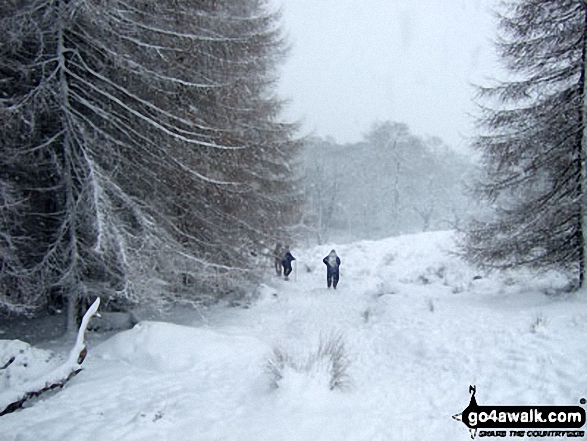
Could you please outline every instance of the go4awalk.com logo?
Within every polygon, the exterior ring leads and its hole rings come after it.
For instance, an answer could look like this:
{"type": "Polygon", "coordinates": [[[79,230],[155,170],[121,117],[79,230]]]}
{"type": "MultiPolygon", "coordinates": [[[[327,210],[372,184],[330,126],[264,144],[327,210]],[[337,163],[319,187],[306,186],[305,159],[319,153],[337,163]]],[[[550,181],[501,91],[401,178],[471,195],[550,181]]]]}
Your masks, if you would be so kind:
{"type": "MultiPolygon", "coordinates": [[[[469,429],[472,440],[478,433],[480,437],[530,437],[534,438],[555,437],[584,437],[586,432],[579,430],[586,422],[586,411],[581,406],[494,406],[490,405],[478,406],[475,396],[476,386],[470,386],[469,390],[471,395],[470,402],[466,409],[461,413],[453,416],[453,418],[464,423],[469,429]]],[[[586,400],[581,398],[580,403],[585,404],[586,400]]]]}

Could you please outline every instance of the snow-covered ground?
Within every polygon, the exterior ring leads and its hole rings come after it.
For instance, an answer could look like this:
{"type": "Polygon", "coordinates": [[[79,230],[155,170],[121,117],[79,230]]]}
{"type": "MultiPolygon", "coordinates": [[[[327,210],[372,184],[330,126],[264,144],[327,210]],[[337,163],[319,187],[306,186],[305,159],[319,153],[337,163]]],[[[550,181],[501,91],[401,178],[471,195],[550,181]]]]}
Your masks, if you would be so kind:
{"type": "MultiPolygon", "coordinates": [[[[450,417],[469,405],[469,384],[476,384],[478,404],[576,405],[587,393],[587,292],[569,295],[553,295],[565,282],[554,274],[533,275],[521,273],[473,279],[477,274],[448,252],[453,248],[451,233],[443,232],[399,237],[376,242],[361,242],[335,247],[342,260],[340,289],[327,291],[323,259],[333,245],[306,250],[292,250],[298,267],[288,282],[273,275],[261,289],[260,300],[250,308],[216,308],[208,314],[207,324],[192,326],[146,321],[91,348],[82,372],[60,392],[41,399],[32,406],[0,418],[0,438],[4,441],[104,441],[115,440],[168,441],[381,440],[469,440],[465,426],[450,417]],[[345,387],[330,390],[326,361],[297,369],[285,366],[277,379],[269,364],[278,364],[274,350],[301,366],[325,341],[339,337],[349,361],[345,387]]],[[[21,345],[22,355],[36,374],[56,360],[50,354],[21,345]]],[[[22,381],[26,369],[18,362],[0,373],[0,386],[8,388],[22,381]]],[[[0,341],[0,366],[17,343],[0,341]]]]}

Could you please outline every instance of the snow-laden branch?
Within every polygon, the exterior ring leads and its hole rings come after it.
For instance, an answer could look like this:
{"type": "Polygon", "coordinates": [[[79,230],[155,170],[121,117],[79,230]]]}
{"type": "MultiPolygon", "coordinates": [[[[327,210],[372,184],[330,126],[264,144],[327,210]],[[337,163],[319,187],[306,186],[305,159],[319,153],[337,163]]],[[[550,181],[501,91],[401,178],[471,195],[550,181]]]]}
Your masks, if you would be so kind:
{"type": "Polygon", "coordinates": [[[224,36],[216,37],[206,36],[190,33],[185,33],[148,25],[137,21],[130,18],[128,13],[124,13],[124,11],[118,11],[123,13],[119,16],[111,13],[109,14],[112,19],[122,25],[130,25],[140,29],[158,34],[196,42],[210,42],[233,43],[245,43],[249,40],[249,36],[239,37],[230,37],[224,36]]]}
{"type": "MultiPolygon", "coordinates": [[[[237,182],[217,180],[204,175],[189,167],[168,154],[166,159],[170,161],[178,168],[198,179],[215,185],[220,185],[224,186],[228,185],[235,186],[240,184],[237,182]]],[[[94,105],[78,94],[73,91],[70,91],[70,96],[75,99],[81,104],[85,105],[88,109],[93,111],[97,115],[111,121],[114,112],[111,111],[110,115],[103,115],[102,109],[99,107],[94,105]]],[[[226,149],[231,150],[233,149],[238,150],[244,147],[221,147],[216,144],[194,141],[196,143],[205,146],[213,146],[224,150],[226,149]]],[[[133,111],[133,113],[142,114],[133,111]]],[[[129,129],[127,126],[127,132],[129,129]]],[[[181,137],[180,135],[175,135],[181,137]]]]}
{"type": "Polygon", "coordinates": [[[98,297],[84,315],[77,335],[76,342],[70,353],[68,364],[72,365],[80,369],[86,354],[85,339],[85,335],[90,319],[97,313],[100,303],[100,298],[98,297]]]}
{"type": "MultiPolygon", "coordinates": [[[[194,82],[175,77],[164,75],[148,68],[144,65],[135,61],[121,53],[118,53],[107,47],[100,46],[99,50],[107,53],[114,57],[118,57],[129,65],[134,72],[139,72],[150,77],[161,81],[178,84],[183,86],[196,88],[199,89],[208,89],[226,87],[232,84],[230,83],[208,83],[194,82]]],[[[185,49],[171,48],[150,44],[142,43],[138,40],[125,36],[121,36],[120,38],[131,42],[147,49],[152,49],[156,51],[163,50],[168,50],[176,52],[185,52],[185,49]]],[[[73,34],[88,41],[89,37],[73,31],[69,31],[73,34]]]]}
{"type": "MultiPolygon", "coordinates": [[[[160,131],[172,137],[189,144],[193,144],[202,146],[225,150],[236,150],[246,148],[245,146],[225,146],[207,142],[184,136],[174,132],[163,125],[158,121],[132,108],[120,99],[96,86],[90,82],[86,81],[71,70],[67,70],[68,74],[87,86],[108,100],[120,106],[134,116],[144,121],[151,126],[160,131]]],[[[160,113],[166,113],[160,109],[156,108],[160,113]]],[[[198,136],[194,132],[193,136],[198,136]]]]}
{"type": "Polygon", "coordinates": [[[15,155],[23,155],[37,152],[48,147],[56,141],[60,137],[66,133],[62,130],[61,130],[44,142],[40,144],[24,149],[20,149],[16,150],[15,155]]]}
{"type": "MultiPolygon", "coordinates": [[[[81,61],[82,65],[78,64],[72,60],[71,64],[76,66],[91,74],[102,81],[135,101],[156,112],[180,123],[184,124],[189,127],[195,127],[202,130],[212,130],[212,128],[200,126],[189,120],[177,116],[161,108],[156,106],[151,102],[143,99],[132,93],[127,89],[112,81],[89,67],[82,58],[81,61]]],[[[198,134],[186,131],[186,135],[191,135],[198,136],[198,134]]]]}

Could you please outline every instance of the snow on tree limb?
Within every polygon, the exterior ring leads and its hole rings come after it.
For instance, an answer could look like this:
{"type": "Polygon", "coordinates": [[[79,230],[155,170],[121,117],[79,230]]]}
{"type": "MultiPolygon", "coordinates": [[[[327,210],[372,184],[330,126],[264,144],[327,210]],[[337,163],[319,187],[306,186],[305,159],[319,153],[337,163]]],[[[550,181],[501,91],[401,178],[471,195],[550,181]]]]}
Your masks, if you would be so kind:
{"type": "Polygon", "coordinates": [[[569,286],[577,288],[583,285],[587,271],[587,221],[585,206],[586,195],[585,140],[587,122],[585,118],[585,79],[587,60],[587,3],[578,1],[549,2],[549,8],[542,8],[542,3],[534,0],[503,2],[499,16],[499,34],[496,48],[511,78],[492,87],[480,88],[479,95],[483,100],[478,122],[481,131],[472,144],[482,155],[483,173],[475,188],[474,196],[489,203],[492,212],[471,224],[462,245],[463,252],[471,263],[490,269],[505,269],[519,267],[564,269],[573,280],[569,286]]]}
{"type": "MultiPolygon", "coordinates": [[[[76,342],[70,353],[68,360],[63,364],[47,374],[46,376],[34,379],[17,388],[8,390],[0,393],[0,416],[13,412],[21,408],[25,402],[32,398],[39,396],[45,392],[58,388],[62,388],[68,381],[79,373],[82,369],[81,365],[86,357],[87,353],[84,340],[85,334],[90,320],[96,313],[100,304],[100,298],[97,298],[85,314],[82,320],[77,336],[76,342]]],[[[7,368],[10,363],[5,366],[7,368]]]]}
{"type": "Polygon", "coordinates": [[[90,320],[96,313],[99,307],[100,303],[100,298],[98,297],[90,307],[83,317],[78,333],[75,345],[70,353],[69,362],[70,364],[76,363],[81,364],[78,357],[85,349],[85,344],[84,340],[86,331],[90,320]]]}
{"type": "Polygon", "coordinates": [[[240,289],[243,280],[256,278],[259,266],[253,249],[263,248],[296,220],[300,196],[290,190],[294,182],[293,159],[302,144],[295,139],[295,126],[278,122],[283,103],[274,94],[277,63],[288,52],[280,31],[279,16],[255,0],[195,3],[187,0],[150,2],[130,0],[68,2],[26,0],[21,4],[6,3],[0,22],[0,33],[10,37],[10,44],[0,45],[0,70],[8,74],[0,83],[0,168],[7,171],[0,179],[0,253],[3,263],[0,287],[0,309],[32,315],[46,307],[67,309],[70,324],[79,301],[98,296],[121,300],[124,305],[143,303],[156,308],[176,299],[199,302],[207,288],[217,296],[240,289]],[[154,282],[161,290],[150,289],[154,282]]]}

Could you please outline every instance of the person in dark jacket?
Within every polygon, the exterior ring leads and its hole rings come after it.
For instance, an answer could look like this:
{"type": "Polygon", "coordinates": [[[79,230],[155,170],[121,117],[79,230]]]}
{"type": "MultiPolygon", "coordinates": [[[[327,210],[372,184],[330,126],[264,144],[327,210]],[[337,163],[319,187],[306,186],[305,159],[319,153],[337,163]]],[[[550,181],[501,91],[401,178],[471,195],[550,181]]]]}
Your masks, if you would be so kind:
{"type": "Polygon", "coordinates": [[[289,246],[286,246],[285,249],[281,263],[283,267],[284,271],[284,276],[287,278],[292,271],[292,263],[295,259],[289,250],[289,246]]]}
{"type": "Polygon", "coordinates": [[[331,284],[335,290],[339,280],[339,267],[341,263],[340,259],[337,255],[334,248],[323,260],[327,267],[327,287],[330,288],[331,284]]]}

